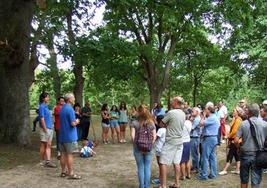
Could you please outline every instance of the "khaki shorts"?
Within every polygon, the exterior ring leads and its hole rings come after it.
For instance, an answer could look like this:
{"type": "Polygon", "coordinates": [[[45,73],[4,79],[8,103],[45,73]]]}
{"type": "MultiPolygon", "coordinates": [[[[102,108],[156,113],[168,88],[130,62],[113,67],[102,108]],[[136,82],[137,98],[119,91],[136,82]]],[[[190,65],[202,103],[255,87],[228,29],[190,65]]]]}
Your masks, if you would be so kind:
{"type": "Polygon", "coordinates": [[[64,153],[71,154],[75,152],[78,152],[78,142],[71,142],[69,143],[59,143],[59,146],[60,152],[64,153]]]}
{"type": "Polygon", "coordinates": [[[176,142],[178,143],[169,142],[165,142],[165,143],[160,154],[160,164],[168,165],[175,164],[180,164],[181,159],[183,150],[183,143],[181,142],[182,143],[176,142]]]}
{"type": "Polygon", "coordinates": [[[45,142],[52,141],[53,137],[53,130],[51,129],[47,129],[47,132],[43,132],[45,131],[41,128],[40,129],[40,140],[41,142],[45,142]]]}

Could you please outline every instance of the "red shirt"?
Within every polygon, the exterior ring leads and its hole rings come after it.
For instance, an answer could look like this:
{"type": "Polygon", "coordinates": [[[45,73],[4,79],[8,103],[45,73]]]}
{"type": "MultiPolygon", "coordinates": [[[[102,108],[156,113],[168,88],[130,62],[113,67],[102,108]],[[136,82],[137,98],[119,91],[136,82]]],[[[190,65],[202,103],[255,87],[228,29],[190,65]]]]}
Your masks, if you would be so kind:
{"type": "Polygon", "coordinates": [[[62,108],[62,106],[60,105],[56,105],[56,107],[54,109],[55,123],[55,129],[58,130],[60,129],[60,119],[59,114],[62,108]]]}

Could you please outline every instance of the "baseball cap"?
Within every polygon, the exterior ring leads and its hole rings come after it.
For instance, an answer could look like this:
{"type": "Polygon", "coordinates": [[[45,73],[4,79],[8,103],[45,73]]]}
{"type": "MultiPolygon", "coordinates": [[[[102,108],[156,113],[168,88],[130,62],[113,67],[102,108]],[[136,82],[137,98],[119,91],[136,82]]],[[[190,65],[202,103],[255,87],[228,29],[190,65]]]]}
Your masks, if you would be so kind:
{"type": "Polygon", "coordinates": [[[267,105],[267,100],[264,100],[262,104],[265,105],[267,105]]]}

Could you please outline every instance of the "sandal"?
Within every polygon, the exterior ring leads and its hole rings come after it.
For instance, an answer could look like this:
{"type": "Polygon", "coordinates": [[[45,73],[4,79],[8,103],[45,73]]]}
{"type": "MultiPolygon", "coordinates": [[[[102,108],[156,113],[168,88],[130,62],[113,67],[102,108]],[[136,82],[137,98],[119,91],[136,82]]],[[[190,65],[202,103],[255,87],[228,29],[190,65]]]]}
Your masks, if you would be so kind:
{"type": "Polygon", "coordinates": [[[60,175],[60,177],[64,178],[65,177],[68,175],[64,172],[63,171],[60,175]]]}
{"type": "Polygon", "coordinates": [[[82,177],[76,174],[72,174],[74,175],[70,175],[69,174],[68,179],[73,180],[78,180],[82,178],[82,177]]]}

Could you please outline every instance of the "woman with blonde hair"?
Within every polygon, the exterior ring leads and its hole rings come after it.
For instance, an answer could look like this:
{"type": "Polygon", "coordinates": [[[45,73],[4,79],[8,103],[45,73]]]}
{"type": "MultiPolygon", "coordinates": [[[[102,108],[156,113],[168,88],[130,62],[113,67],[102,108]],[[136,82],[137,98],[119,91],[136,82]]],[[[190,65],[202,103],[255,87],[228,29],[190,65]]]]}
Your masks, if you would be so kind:
{"type": "Polygon", "coordinates": [[[149,188],[150,186],[151,167],[152,155],[151,149],[156,139],[156,128],[154,123],[153,118],[146,106],[142,105],[140,105],[137,110],[137,119],[132,122],[131,136],[133,144],[133,151],[137,166],[138,171],[139,187],[140,188],[149,188]]]}
{"type": "Polygon", "coordinates": [[[231,171],[231,173],[239,174],[240,170],[240,158],[237,147],[236,146],[234,143],[234,140],[236,136],[236,134],[240,126],[245,113],[243,109],[240,107],[238,106],[234,108],[233,113],[233,119],[230,125],[230,131],[228,137],[228,143],[229,151],[228,151],[226,163],[224,168],[223,171],[219,172],[219,175],[225,175],[227,174],[227,170],[232,162],[234,156],[236,163],[236,169],[235,171],[231,171]]]}

